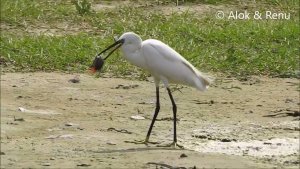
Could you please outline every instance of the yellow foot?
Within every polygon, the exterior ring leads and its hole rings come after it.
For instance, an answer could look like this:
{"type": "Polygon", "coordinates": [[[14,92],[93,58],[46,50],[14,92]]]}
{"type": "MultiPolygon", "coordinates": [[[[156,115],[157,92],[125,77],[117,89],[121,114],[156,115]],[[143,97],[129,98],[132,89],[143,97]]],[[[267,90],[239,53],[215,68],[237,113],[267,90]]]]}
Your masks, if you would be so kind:
{"type": "Polygon", "coordinates": [[[173,142],[173,143],[165,145],[157,145],[157,147],[169,147],[177,149],[176,148],[184,149],[184,146],[180,145],[176,142],[173,142]]]}
{"type": "Polygon", "coordinates": [[[123,141],[126,143],[142,144],[148,145],[149,144],[159,144],[159,142],[151,142],[146,139],[147,140],[141,140],[127,141],[123,141]]]}

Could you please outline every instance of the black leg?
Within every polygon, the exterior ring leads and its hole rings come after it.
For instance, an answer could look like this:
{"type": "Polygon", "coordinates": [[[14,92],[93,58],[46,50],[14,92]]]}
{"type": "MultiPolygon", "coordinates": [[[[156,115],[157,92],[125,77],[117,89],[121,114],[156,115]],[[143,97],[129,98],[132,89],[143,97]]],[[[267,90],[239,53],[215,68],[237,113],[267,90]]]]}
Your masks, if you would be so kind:
{"type": "Polygon", "coordinates": [[[152,129],[155,122],[160,109],[159,93],[159,88],[157,85],[156,90],[156,106],[153,118],[147,134],[146,139],[145,141],[147,142],[149,140],[152,129]]]}
{"type": "MultiPolygon", "coordinates": [[[[159,144],[159,142],[149,142],[150,135],[155,122],[160,109],[159,94],[159,87],[156,87],[156,107],[152,121],[150,126],[145,140],[139,141],[125,141],[126,143],[143,144],[149,144],[147,143],[155,144],[159,144]]],[[[174,147],[174,148],[178,147],[182,149],[184,149],[184,147],[180,145],[177,144],[176,126],[176,122],[177,120],[176,115],[177,111],[177,107],[174,100],[170,90],[168,87],[167,89],[170,99],[172,103],[173,108],[173,112],[174,132],[174,136],[173,143],[166,145],[158,145],[158,147],[174,147]]]]}
{"type": "Polygon", "coordinates": [[[160,109],[159,94],[159,87],[156,87],[156,106],[153,119],[152,120],[151,124],[150,126],[145,140],[137,141],[139,140],[131,141],[124,141],[127,143],[141,144],[145,144],[147,145],[148,143],[155,144],[159,144],[159,142],[149,142],[150,135],[155,122],[160,109]]]}
{"type": "Polygon", "coordinates": [[[177,143],[176,127],[176,119],[177,121],[176,115],[177,111],[177,107],[174,100],[170,90],[171,89],[167,88],[168,93],[171,101],[172,102],[173,110],[173,115],[174,129],[174,140],[173,138],[174,143],[177,143]]]}

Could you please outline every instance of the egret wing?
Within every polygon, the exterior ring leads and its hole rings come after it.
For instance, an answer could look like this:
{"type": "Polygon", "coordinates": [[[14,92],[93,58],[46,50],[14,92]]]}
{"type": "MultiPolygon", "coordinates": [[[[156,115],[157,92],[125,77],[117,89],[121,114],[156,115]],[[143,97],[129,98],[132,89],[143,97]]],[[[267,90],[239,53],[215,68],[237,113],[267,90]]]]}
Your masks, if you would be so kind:
{"type": "Polygon", "coordinates": [[[143,42],[142,47],[143,54],[146,60],[151,73],[156,77],[164,81],[168,81],[178,83],[194,86],[200,90],[205,90],[210,83],[209,79],[204,76],[192,65],[184,58],[172,48],[160,41],[152,39],[150,39],[143,42]]]}

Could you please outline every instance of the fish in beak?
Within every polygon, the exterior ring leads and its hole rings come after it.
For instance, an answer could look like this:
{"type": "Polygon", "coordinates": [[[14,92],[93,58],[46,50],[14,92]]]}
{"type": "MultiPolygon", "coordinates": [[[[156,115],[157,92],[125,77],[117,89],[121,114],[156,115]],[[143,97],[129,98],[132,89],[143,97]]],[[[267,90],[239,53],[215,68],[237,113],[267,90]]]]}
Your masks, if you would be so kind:
{"type": "Polygon", "coordinates": [[[121,47],[124,42],[124,39],[120,39],[116,41],[115,42],[115,43],[109,46],[97,55],[94,60],[92,65],[90,66],[90,70],[92,73],[96,73],[94,72],[98,71],[100,72],[104,64],[104,61],[116,50],[120,47],[121,47]],[[103,57],[103,54],[107,51],[111,49],[112,47],[113,49],[113,50],[109,52],[107,56],[105,57],[103,57]]]}

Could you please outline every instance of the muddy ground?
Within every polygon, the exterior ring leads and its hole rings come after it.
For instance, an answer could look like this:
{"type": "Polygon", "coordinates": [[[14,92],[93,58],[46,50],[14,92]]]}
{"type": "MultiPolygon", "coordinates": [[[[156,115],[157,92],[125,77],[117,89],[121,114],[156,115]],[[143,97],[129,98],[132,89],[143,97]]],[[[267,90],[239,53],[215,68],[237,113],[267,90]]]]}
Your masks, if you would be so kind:
{"type": "MultiPolygon", "coordinates": [[[[170,168],[174,167],[191,168],[268,168],[272,167],[285,168],[299,168],[299,81],[295,79],[287,79],[259,77],[253,77],[239,81],[232,78],[218,77],[213,86],[206,92],[199,92],[192,88],[186,87],[172,93],[178,106],[178,134],[179,144],[184,146],[185,150],[165,148],[154,145],[141,145],[125,142],[144,139],[152,118],[155,104],[155,88],[152,81],[138,81],[104,77],[96,78],[87,74],[39,73],[2,73],[1,78],[1,168],[100,168],[170,168]],[[130,117],[137,115],[146,118],[141,120],[135,120],[130,117]]],[[[151,136],[150,141],[158,141],[160,145],[171,143],[173,136],[172,109],[167,93],[161,86],[161,110],[151,136]]]]}

